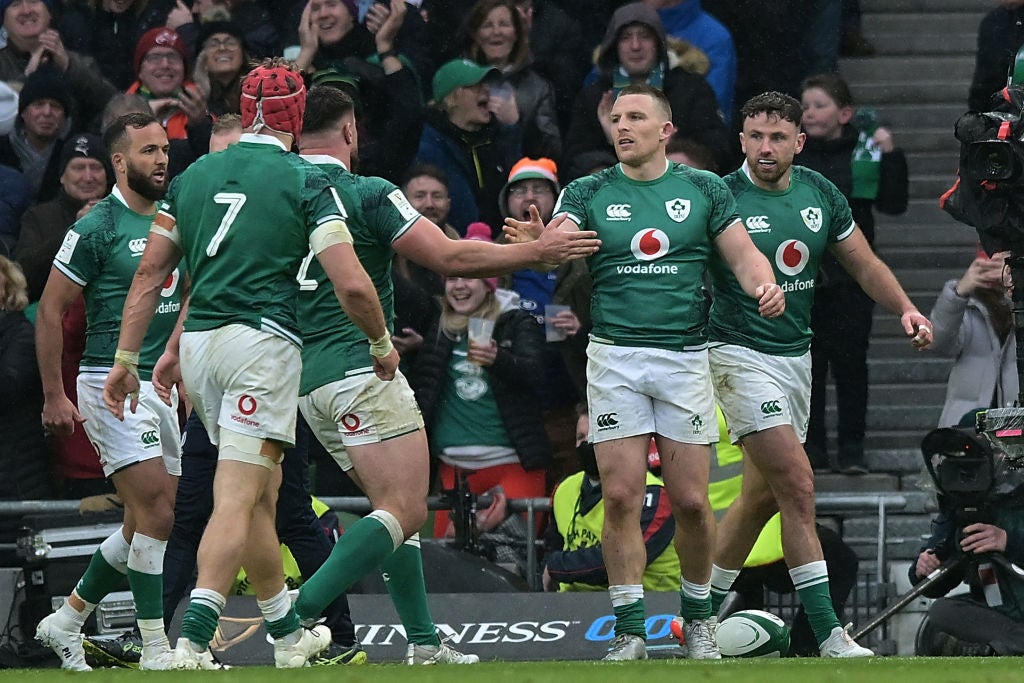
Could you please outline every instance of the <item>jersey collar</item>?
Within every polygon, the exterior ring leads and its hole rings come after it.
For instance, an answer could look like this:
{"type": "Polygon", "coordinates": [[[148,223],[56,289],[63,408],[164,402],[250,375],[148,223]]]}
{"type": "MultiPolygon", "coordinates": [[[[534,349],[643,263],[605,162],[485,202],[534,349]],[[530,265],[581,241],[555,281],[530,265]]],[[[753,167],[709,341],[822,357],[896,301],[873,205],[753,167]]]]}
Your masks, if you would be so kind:
{"type": "Polygon", "coordinates": [[[120,189],[115,184],[110,194],[119,202],[126,207],[129,207],[120,189]]]}
{"type": "Polygon", "coordinates": [[[254,133],[243,133],[241,136],[239,141],[248,143],[270,145],[274,145],[286,152],[290,151],[282,142],[275,137],[271,136],[254,133]]]}
{"type": "Polygon", "coordinates": [[[327,165],[339,166],[344,169],[348,170],[343,162],[329,155],[315,154],[300,154],[301,158],[312,164],[320,166],[327,165]]]}

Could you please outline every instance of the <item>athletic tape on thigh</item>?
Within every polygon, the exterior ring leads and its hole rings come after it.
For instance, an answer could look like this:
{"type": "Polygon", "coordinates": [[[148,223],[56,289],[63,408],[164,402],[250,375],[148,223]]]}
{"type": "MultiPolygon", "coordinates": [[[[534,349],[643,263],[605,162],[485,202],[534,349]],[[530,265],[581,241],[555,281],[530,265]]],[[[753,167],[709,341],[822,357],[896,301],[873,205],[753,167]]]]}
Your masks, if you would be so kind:
{"type": "Polygon", "coordinates": [[[219,458],[239,461],[262,466],[271,469],[280,462],[262,454],[261,450],[265,440],[261,438],[243,434],[228,430],[220,429],[219,458]]]}

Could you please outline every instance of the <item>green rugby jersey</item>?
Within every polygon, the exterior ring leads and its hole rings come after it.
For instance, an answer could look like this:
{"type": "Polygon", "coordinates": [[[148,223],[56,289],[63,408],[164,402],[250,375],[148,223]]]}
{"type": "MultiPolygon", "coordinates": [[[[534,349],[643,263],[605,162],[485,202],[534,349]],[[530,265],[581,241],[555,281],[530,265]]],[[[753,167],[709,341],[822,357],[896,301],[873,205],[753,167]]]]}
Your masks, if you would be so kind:
{"type": "Polygon", "coordinates": [[[177,223],[176,231],[192,281],[186,331],[209,330],[232,324],[241,324],[275,334],[301,346],[296,320],[295,303],[298,286],[294,276],[310,248],[309,235],[325,222],[344,219],[344,210],[325,173],[288,151],[274,137],[244,134],[240,142],[222,151],[203,156],[172,181],[166,199],[160,204],[158,222],[170,218],[177,223]]]}
{"type": "MultiPolygon", "coordinates": [[[[139,214],[128,207],[119,189],[115,187],[112,193],[96,204],[92,210],[70,228],[53,262],[54,267],[83,288],[87,320],[86,343],[80,366],[81,371],[107,372],[112,367],[118,341],[125,300],[146,244],[153,216],[139,214]]],[[[180,271],[176,267],[162,288],[156,313],[144,339],[140,352],[139,371],[141,379],[150,381],[153,367],[162,353],[180,312],[180,271]]]]}
{"type": "Polygon", "coordinates": [[[733,193],[748,233],[755,245],[768,259],[774,270],[776,281],[786,293],[786,308],[782,316],[768,320],[759,315],[757,301],[747,295],[721,257],[716,254],[711,263],[713,298],[708,335],[712,341],[741,345],[772,355],[799,356],[807,351],[811,340],[810,319],[819,264],[829,244],[844,240],[852,234],[855,227],[847,200],[835,186],[817,171],[793,165],[789,187],[782,191],[769,191],[756,186],[750,179],[745,165],[727,176],[725,181],[733,193]]]}
{"type": "Polygon", "coordinates": [[[739,219],[732,195],[718,175],[670,162],[664,175],[652,181],[636,181],[627,177],[618,165],[570,183],[560,195],[554,214],[567,213],[584,230],[595,230],[603,243],[599,251],[587,259],[593,282],[592,313],[594,339],[622,345],[660,348],[678,351],[703,348],[706,344],[706,305],[702,287],[703,276],[717,236],[739,219]]]}
{"type": "MultiPolygon", "coordinates": [[[[394,315],[394,295],[391,270],[394,253],[392,246],[420,217],[399,188],[383,178],[359,176],[348,171],[341,162],[329,156],[314,155],[302,157],[326,172],[348,212],[347,223],[357,255],[376,288],[388,330],[392,331],[394,315]]],[[[332,285],[318,260],[310,251],[303,260],[299,273],[298,320],[303,339],[300,395],[305,395],[317,388],[356,372],[373,372],[367,337],[348,317],[340,307],[332,285]]]]}

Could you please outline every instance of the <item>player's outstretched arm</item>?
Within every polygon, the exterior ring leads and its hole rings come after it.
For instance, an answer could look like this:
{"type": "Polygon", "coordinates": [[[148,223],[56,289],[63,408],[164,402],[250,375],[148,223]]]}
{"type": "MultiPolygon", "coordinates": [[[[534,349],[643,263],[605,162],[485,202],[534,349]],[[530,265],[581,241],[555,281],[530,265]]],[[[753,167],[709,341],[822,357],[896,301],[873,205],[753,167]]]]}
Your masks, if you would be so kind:
{"type": "Polygon", "coordinates": [[[922,349],[928,346],[933,340],[933,325],[913,304],[888,266],[877,257],[859,228],[855,227],[853,233],[848,237],[830,247],[836,258],[872,299],[900,317],[901,325],[915,348],[922,349]]]}
{"type": "Polygon", "coordinates": [[[776,284],[773,270],[768,260],[756,247],[750,239],[742,222],[737,221],[720,233],[715,241],[716,247],[746,293],[759,301],[759,314],[765,318],[775,318],[785,311],[785,297],[781,288],[776,284]]]}
{"type": "Polygon", "coordinates": [[[35,328],[37,361],[43,386],[44,400],[42,419],[44,428],[56,435],[70,436],[74,429],[74,424],[84,421],[74,404],[66,396],[63,385],[61,360],[63,348],[62,322],[64,314],[81,293],[83,288],[55,268],[51,267],[50,275],[44,289],[36,314],[35,328]]]}
{"type": "Polygon", "coordinates": [[[339,242],[326,247],[316,255],[333,285],[337,297],[343,309],[356,326],[360,328],[370,341],[375,372],[382,380],[389,381],[394,378],[399,360],[398,352],[393,347],[375,287],[360,262],[351,244],[346,242],[339,242]]]}
{"type": "Polygon", "coordinates": [[[106,407],[117,419],[123,419],[125,398],[131,397],[130,410],[134,413],[137,407],[139,386],[138,371],[138,354],[158,304],[161,291],[167,278],[181,259],[181,253],[177,245],[163,233],[150,231],[148,240],[125,301],[118,345],[113,367],[105,383],[103,397],[106,407]]]}
{"type": "Polygon", "coordinates": [[[490,277],[528,268],[547,269],[567,261],[588,256],[596,252],[601,245],[594,231],[581,231],[566,214],[553,219],[545,229],[542,225],[541,239],[509,244],[495,244],[478,240],[451,240],[444,235],[439,228],[426,218],[421,218],[393,245],[397,252],[416,263],[444,275],[470,277],[490,277]]]}

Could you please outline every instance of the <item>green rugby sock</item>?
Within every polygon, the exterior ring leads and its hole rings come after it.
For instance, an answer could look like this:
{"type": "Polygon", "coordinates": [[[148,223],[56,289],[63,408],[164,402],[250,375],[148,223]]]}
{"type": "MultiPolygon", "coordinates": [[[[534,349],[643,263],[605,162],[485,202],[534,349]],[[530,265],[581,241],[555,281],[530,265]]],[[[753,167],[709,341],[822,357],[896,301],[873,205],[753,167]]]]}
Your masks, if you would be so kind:
{"type": "Polygon", "coordinates": [[[381,563],[381,572],[393,603],[405,630],[408,642],[421,645],[439,645],[440,641],[428,606],[424,578],[419,535],[416,534],[405,542],[390,556],[381,563]]]}

